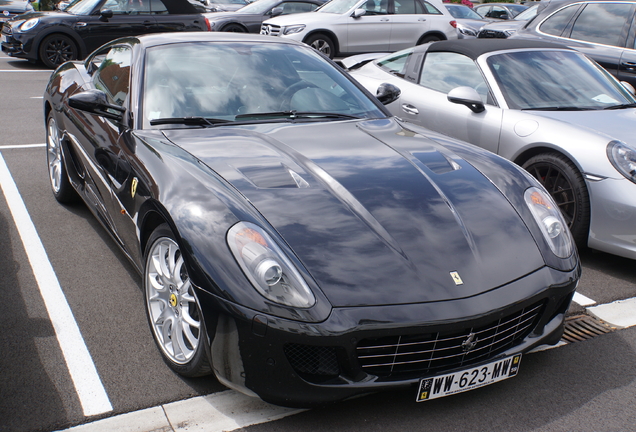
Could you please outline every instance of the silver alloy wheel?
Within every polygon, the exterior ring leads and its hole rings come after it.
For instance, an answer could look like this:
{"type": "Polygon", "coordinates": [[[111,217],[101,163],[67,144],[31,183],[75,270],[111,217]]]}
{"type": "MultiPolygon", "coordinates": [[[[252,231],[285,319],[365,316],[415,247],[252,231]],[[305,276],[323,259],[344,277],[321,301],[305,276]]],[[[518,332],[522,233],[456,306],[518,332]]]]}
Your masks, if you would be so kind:
{"type": "Polygon", "coordinates": [[[326,40],[320,38],[315,40],[309,45],[313,48],[329,57],[331,56],[331,48],[329,44],[326,40]]]}
{"type": "Polygon", "coordinates": [[[47,126],[47,160],[50,180],[52,188],[55,193],[59,193],[61,187],[62,177],[64,174],[62,164],[62,154],[59,131],[55,119],[51,116],[48,121],[47,126]]]}
{"type": "Polygon", "coordinates": [[[182,365],[188,363],[194,356],[201,341],[201,319],[197,302],[179,247],[175,241],[167,237],[160,237],[153,244],[147,258],[145,277],[145,282],[147,305],[152,329],[159,345],[164,353],[172,362],[182,365]]]}

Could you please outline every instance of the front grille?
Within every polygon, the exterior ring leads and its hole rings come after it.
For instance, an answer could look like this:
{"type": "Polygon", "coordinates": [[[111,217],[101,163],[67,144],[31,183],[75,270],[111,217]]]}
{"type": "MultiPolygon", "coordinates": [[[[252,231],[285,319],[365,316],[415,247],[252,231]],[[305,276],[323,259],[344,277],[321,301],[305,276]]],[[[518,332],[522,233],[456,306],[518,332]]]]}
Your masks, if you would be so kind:
{"type": "Polygon", "coordinates": [[[506,33],[500,31],[494,30],[482,29],[478,34],[477,38],[507,38],[507,37],[506,33]]]}
{"type": "Polygon", "coordinates": [[[539,303],[530,306],[490,324],[477,328],[468,328],[454,333],[435,333],[395,336],[362,340],[357,347],[357,357],[364,371],[382,377],[416,375],[421,376],[441,370],[447,370],[487,360],[517,344],[530,333],[537,323],[544,304],[539,303]]]}
{"type": "Polygon", "coordinates": [[[335,347],[315,346],[299,344],[288,344],[284,346],[284,351],[291,365],[296,372],[304,378],[312,382],[321,382],[340,375],[340,370],[335,347]]]}
{"type": "Polygon", "coordinates": [[[281,27],[277,25],[265,24],[263,24],[261,28],[260,34],[265,35],[278,36],[280,35],[281,27]]]}

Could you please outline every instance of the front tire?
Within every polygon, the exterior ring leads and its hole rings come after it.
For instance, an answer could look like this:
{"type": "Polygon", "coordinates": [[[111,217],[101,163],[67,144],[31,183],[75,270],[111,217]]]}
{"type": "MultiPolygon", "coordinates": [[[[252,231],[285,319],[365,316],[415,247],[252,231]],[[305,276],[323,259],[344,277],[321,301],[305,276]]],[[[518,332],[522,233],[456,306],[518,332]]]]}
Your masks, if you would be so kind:
{"type": "Polygon", "coordinates": [[[335,45],[331,38],[323,34],[315,34],[308,37],[305,43],[318,51],[322,53],[331,59],[333,59],[335,55],[335,45]]]}
{"type": "Polygon", "coordinates": [[[557,204],[572,234],[573,238],[579,249],[586,248],[589,234],[590,220],[590,204],[588,192],[583,176],[571,160],[559,153],[551,152],[534,156],[521,165],[542,184],[551,195],[557,204]]]}
{"type": "Polygon", "coordinates": [[[70,37],[62,34],[53,34],[46,37],[41,43],[39,49],[39,58],[46,67],[54,69],[61,64],[67,61],[77,59],[79,53],[77,45],[70,37]]]}
{"type": "Polygon", "coordinates": [[[53,194],[57,201],[64,204],[69,204],[77,201],[78,196],[76,191],[73,188],[69,180],[64,160],[60,132],[55,119],[50,112],[47,117],[46,132],[47,164],[50,182],[53,194]]]}
{"type": "Polygon", "coordinates": [[[194,377],[206,375],[211,372],[208,337],[199,303],[189,278],[183,257],[174,235],[167,224],[161,224],[150,236],[146,250],[143,281],[147,315],[153,336],[164,360],[171,369],[183,376],[194,377]]]}

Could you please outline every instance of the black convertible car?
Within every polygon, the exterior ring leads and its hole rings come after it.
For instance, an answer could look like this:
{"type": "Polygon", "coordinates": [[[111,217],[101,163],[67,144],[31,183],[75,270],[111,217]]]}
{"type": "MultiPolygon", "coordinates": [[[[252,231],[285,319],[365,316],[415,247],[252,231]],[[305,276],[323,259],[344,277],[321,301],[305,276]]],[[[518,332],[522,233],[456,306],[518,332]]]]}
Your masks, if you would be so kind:
{"type": "Polygon", "coordinates": [[[173,370],[189,377],[214,373],[222,384],[273,403],[290,406],[311,406],[383,389],[413,386],[414,398],[423,401],[486,385],[516,375],[522,354],[540,345],[559,342],[565,315],[581,273],[576,248],[557,207],[536,180],[515,165],[489,152],[392,118],[379,100],[388,103],[397,97],[395,86],[383,86],[377,100],[334,64],[306,45],[277,38],[226,33],[175,33],[118,39],[81,61],[65,63],[52,75],[44,96],[48,167],[53,193],[62,204],[81,198],[141,273],[149,323],[162,356],[173,370]]]}
{"type": "Polygon", "coordinates": [[[80,0],[72,3],[62,11],[48,12],[32,12],[20,15],[4,23],[2,27],[1,50],[10,56],[27,59],[32,62],[41,61],[46,67],[53,68],[68,60],[81,59],[105,43],[117,38],[152,33],[190,31],[210,31],[210,26],[204,14],[206,9],[201,5],[197,6],[186,0],[80,0]]]}

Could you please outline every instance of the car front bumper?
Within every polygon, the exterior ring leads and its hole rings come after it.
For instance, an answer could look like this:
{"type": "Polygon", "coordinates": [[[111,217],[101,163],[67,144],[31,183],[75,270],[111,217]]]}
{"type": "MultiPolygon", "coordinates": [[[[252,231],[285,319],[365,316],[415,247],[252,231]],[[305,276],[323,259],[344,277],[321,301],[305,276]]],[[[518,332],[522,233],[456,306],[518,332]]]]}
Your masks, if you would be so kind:
{"type": "Polygon", "coordinates": [[[416,386],[421,379],[473,367],[511,355],[526,352],[539,345],[558,343],[562,334],[564,318],[580,275],[578,265],[573,271],[563,272],[546,267],[506,285],[474,297],[431,303],[343,308],[334,308],[328,319],[320,323],[305,323],[275,317],[223,301],[201,290],[198,294],[210,340],[213,369],[220,382],[232,388],[274,404],[296,407],[310,407],[348,398],[357,395],[386,389],[416,386]],[[464,346],[468,338],[479,341],[474,348],[466,350],[464,346]]]}
{"type": "Polygon", "coordinates": [[[591,210],[590,233],[588,241],[588,247],[628,258],[636,259],[636,184],[626,179],[608,179],[598,181],[588,181],[587,185],[591,203],[591,210]]]}

